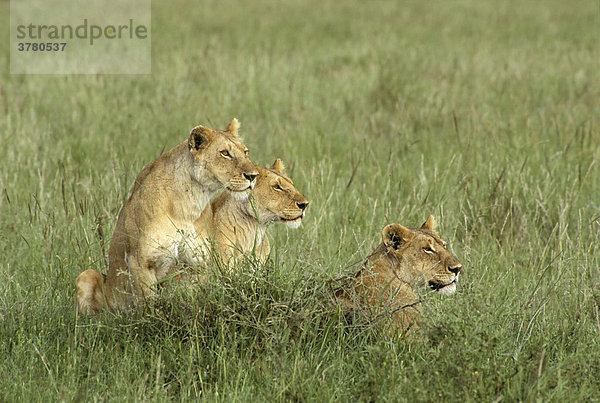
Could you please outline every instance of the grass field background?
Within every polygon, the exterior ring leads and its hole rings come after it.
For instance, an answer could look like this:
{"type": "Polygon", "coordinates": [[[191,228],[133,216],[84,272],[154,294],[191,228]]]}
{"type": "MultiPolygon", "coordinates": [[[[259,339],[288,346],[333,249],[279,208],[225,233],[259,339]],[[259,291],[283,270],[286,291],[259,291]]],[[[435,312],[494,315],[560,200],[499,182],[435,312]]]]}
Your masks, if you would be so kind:
{"type": "MultiPolygon", "coordinates": [[[[286,0],[281,2],[185,1],[152,2],[152,76],[9,76],[8,32],[3,33],[0,49],[0,134],[0,401],[90,400],[182,400],[201,397],[217,400],[370,400],[595,401],[600,399],[600,51],[600,19],[598,1],[372,1],[286,0]],[[170,289],[156,312],[76,318],[73,309],[74,279],[84,268],[105,271],[102,243],[108,244],[120,208],[142,166],[184,139],[196,123],[222,128],[235,116],[241,120],[244,139],[253,160],[264,165],[282,157],[297,186],[311,201],[303,226],[295,232],[278,225],[270,229],[273,251],[270,263],[255,270],[243,267],[234,275],[219,275],[198,290],[170,289]],[[419,226],[430,213],[437,217],[439,230],[466,268],[457,292],[452,298],[423,293],[425,342],[414,344],[384,336],[366,320],[347,325],[328,303],[331,281],[352,273],[379,242],[381,228],[391,222],[419,226]],[[105,237],[101,239],[97,230],[100,220],[105,237]]],[[[9,2],[0,2],[0,25],[7,26],[9,2]]]]}

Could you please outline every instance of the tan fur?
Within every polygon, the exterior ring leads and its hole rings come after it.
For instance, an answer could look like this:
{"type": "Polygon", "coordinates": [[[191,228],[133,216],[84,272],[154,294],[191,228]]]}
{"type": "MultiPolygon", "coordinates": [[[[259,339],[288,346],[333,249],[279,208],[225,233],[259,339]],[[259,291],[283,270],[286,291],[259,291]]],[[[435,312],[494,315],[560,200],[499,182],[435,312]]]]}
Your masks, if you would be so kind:
{"type": "Polygon", "coordinates": [[[224,192],[215,199],[195,223],[199,244],[209,245],[213,245],[225,263],[229,263],[231,258],[254,252],[261,261],[265,261],[270,252],[270,245],[266,232],[268,225],[274,222],[280,222],[285,223],[292,228],[297,228],[300,224],[308,203],[307,199],[295,188],[291,179],[285,176],[283,163],[278,158],[270,169],[258,168],[259,174],[256,185],[247,200],[238,200],[230,194],[224,192]]]}
{"type": "Polygon", "coordinates": [[[434,231],[434,217],[430,216],[421,228],[407,228],[399,224],[391,224],[385,227],[382,232],[383,241],[368,258],[363,267],[357,274],[351,287],[340,291],[337,297],[346,309],[366,309],[372,312],[391,312],[391,330],[403,332],[418,328],[421,322],[420,302],[416,290],[427,285],[443,294],[448,295],[454,292],[462,266],[458,259],[447,249],[446,244],[434,231]]]}
{"type": "Polygon", "coordinates": [[[199,263],[194,225],[215,192],[224,187],[238,198],[247,198],[258,172],[247,156],[247,149],[236,136],[240,124],[235,118],[225,131],[214,130],[201,126],[193,128],[188,139],[144,167],[136,180],[132,193],[120,212],[109,250],[109,267],[103,286],[104,298],[99,298],[98,283],[99,277],[88,270],[80,275],[76,281],[78,309],[83,312],[96,312],[106,308],[113,310],[127,309],[154,293],[152,287],[165,277],[173,267],[181,262],[189,264],[199,263]]]}
{"type": "Polygon", "coordinates": [[[89,269],[79,275],[76,280],[76,309],[77,311],[85,314],[98,313],[102,310],[105,304],[103,290],[104,276],[95,270],[89,269]]]}

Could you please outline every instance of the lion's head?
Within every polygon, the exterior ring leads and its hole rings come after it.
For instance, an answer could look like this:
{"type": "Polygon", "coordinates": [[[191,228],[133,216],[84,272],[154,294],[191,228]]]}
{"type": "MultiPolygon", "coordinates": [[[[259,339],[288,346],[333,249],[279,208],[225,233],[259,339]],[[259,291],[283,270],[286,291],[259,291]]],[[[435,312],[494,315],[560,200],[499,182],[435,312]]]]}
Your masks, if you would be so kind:
{"type": "Polygon", "coordinates": [[[462,265],[458,259],[448,250],[447,243],[434,231],[435,219],[430,215],[424,224],[419,228],[408,228],[398,224],[387,225],[382,232],[383,243],[378,249],[386,256],[379,256],[381,262],[389,262],[389,268],[400,281],[408,284],[413,288],[427,286],[443,295],[449,295],[455,292],[462,265]]]}
{"type": "Polygon", "coordinates": [[[252,195],[254,201],[253,207],[256,211],[257,218],[260,222],[265,223],[276,221],[282,222],[291,228],[296,228],[300,226],[304,216],[305,210],[309,203],[307,199],[296,188],[291,179],[284,174],[284,166],[281,160],[277,159],[269,169],[258,167],[259,175],[254,189],[252,195]]]}
{"type": "Polygon", "coordinates": [[[248,196],[255,183],[258,172],[248,157],[248,150],[238,136],[239,122],[235,117],[224,131],[211,129],[203,126],[198,126],[192,129],[188,141],[189,150],[194,159],[194,171],[192,175],[199,181],[209,186],[211,191],[215,191],[224,186],[235,197],[243,200],[248,196]]]}

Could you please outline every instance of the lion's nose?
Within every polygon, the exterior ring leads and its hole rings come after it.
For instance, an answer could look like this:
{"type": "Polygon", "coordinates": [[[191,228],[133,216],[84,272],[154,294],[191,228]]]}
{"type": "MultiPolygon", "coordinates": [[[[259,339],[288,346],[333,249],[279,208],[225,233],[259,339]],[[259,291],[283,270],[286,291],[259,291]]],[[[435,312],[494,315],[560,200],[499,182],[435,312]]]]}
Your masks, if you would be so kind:
{"type": "Polygon", "coordinates": [[[244,173],[244,177],[250,182],[253,182],[256,178],[258,175],[259,174],[254,174],[244,173]]]}
{"type": "Polygon", "coordinates": [[[302,203],[296,203],[298,208],[302,210],[305,210],[309,203],[308,202],[304,202],[302,203]]]}
{"type": "Polygon", "coordinates": [[[456,274],[457,274],[462,270],[462,266],[460,265],[452,267],[448,267],[448,270],[453,273],[456,274]]]}

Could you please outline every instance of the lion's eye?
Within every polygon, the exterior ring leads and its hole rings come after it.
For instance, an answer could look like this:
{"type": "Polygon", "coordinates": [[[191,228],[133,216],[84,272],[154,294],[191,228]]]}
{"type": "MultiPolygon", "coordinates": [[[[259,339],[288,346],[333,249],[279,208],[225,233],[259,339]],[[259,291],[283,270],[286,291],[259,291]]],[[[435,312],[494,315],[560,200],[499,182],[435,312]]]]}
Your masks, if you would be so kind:
{"type": "Polygon", "coordinates": [[[245,155],[246,155],[247,157],[249,152],[247,148],[246,150],[244,150],[245,155]]]}
{"type": "Polygon", "coordinates": [[[424,252],[428,254],[432,254],[435,253],[435,250],[429,246],[423,248],[424,252]]]}
{"type": "Polygon", "coordinates": [[[224,151],[220,151],[220,155],[225,158],[231,158],[231,154],[226,150],[222,150],[224,151]]]}
{"type": "Polygon", "coordinates": [[[277,184],[273,186],[273,190],[274,189],[277,191],[283,191],[283,188],[278,184],[277,184]]]}

